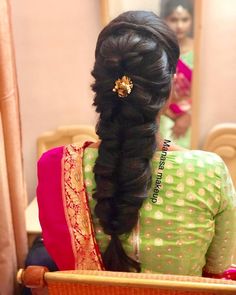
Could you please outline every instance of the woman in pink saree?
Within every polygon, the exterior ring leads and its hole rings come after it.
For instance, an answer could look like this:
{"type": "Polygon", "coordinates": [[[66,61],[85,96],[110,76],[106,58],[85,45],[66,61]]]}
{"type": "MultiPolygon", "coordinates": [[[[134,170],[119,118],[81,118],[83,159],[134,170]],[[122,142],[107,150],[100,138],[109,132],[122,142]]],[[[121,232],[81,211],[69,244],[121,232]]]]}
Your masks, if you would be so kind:
{"type": "Polygon", "coordinates": [[[162,125],[161,130],[161,134],[167,134],[179,145],[185,148],[190,148],[191,140],[191,108],[192,106],[191,95],[192,75],[194,59],[194,54],[193,49],[194,41],[191,35],[193,19],[193,4],[191,0],[165,0],[163,8],[162,15],[168,25],[176,34],[180,47],[180,57],[177,65],[175,78],[173,83],[174,83],[170,104],[166,108],[161,121],[162,125]]]}

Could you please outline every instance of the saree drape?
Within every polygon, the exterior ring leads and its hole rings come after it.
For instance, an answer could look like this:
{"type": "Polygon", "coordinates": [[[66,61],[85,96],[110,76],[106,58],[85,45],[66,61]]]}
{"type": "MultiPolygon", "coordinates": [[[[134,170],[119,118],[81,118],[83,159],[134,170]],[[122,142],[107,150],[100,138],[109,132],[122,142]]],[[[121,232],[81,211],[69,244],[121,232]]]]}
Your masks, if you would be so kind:
{"type": "Polygon", "coordinates": [[[83,156],[85,148],[91,143],[86,141],[82,146],[79,144],[73,144],[52,149],[43,154],[38,163],[38,178],[37,197],[39,208],[39,219],[42,227],[44,243],[50,255],[60,270],[84,269],[85,270],[104,270],[99,248],[96,241],[88,200],[88,196],[86,192],[86,187],[83,176],[83,156]]]}
{"type": "Polygon", "coordinates": [[[10,17],[10,6],[8,0],[0,0],[0,279],[0,294],[11,295],[17,293],[16,289],[15,276],[18,268],[23,266],[24,261],[27,250],[27,239],[24,216],[24,212],[26,201],[26,196],[23,177],[21,145],[20,124],[18,95],[14,54],[10,17]]]}

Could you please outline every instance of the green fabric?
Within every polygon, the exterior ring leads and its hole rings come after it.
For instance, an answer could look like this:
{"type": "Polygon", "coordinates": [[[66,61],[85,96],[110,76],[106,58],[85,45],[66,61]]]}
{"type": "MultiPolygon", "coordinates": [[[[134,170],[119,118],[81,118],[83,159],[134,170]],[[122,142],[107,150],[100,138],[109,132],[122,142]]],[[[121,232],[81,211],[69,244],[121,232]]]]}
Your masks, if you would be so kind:
{"type": "MultiPolygon", "coordinates": [[[[236,240],[236,221],[235,213],[236,199],[234,187],[226,167],[220,157],[213,153],[195,150],[197,151],[167,151],[164,167],[162,171],[161,188],[158,195],[153,196],[158,173],[158,169],[162,152],[156,152],[152,161],[152,170],[153,180],[152,188],[140,211],[139,256],[143,272],[202,276],[202,268],[206,265],[206,271],[213,273],[219,273],[225,270],[230,264],[233,251],[233,246],[236,240]]],[[[105,250],[110,237],[104,234],[93,212],[95,202],[92,198],[92,193],[95,188],[95,182],[93,172],[93,168],[98,152],[95,148],[86,148],[83,161],[85,182],[87,190],[98,243],[101,251],[105,250]]],[[[133,234],[121,236],[124,248],[129,255],[134,257],[133,234]]]]}
{"type": "Polygon", "coordinates": [[[192,69],[193,69],[194,61],[194,55],[193,51],[189,51],[189,52],[182,54],[181,53],[180,59],[184,62],[192,69]]]}
{"type": "Polygon", "coordinates": [[[162,138],[167,138],[171,139],[171,141],[180,146],[184,148],[189,149],[191,145],[191,127],[188,128],[184,136],[182,136],[177,139],[173,138],[172,133],[172,129],[174,126],[174,121],[168,117],[164,115],[163,114],[160,118],[160,133],[162,138]]]}

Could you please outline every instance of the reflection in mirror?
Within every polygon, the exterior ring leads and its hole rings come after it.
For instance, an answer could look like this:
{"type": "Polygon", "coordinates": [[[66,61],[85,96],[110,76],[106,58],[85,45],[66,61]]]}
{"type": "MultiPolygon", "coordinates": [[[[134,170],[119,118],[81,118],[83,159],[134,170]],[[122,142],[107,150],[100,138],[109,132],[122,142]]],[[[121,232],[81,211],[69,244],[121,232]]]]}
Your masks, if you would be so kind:
{"type": "Polygon", "coordinates": [[[176,73],[173,84],[173,90],[168,104],[161,119],[160,130],[162,137],[168,138],[177,143],[177,144],[186,148],[190,148],[191,142],[191,87],[193,63],[193,27],[192,29],[193,21],[193,2],[190,0],[162,0],[160,14],[169,26],[176,34],[180,48],[180,58],[177,66],[176,73]]]}
{"type": "Polygon", "coordinates": [[[121,0],[117,1],[111,0],[106,2],[107,13],[102,12],[105,19],[104,24],[125,10],[151,10],[164,19],[169,26],[176,34],[180,47],[180,57],[173,82],[172,90],[169,101],[164,110],[163,111],[160,121],[160,131],[161,137],[170,139],[177,144],[185,148],[191,148],[192,121],[192,103],[193,99],[192,82],[192,73],[194,65],[194,22],[195,0],[152,0],[143,2],[141,1],[130,1],[127,3],[121,0]]]}

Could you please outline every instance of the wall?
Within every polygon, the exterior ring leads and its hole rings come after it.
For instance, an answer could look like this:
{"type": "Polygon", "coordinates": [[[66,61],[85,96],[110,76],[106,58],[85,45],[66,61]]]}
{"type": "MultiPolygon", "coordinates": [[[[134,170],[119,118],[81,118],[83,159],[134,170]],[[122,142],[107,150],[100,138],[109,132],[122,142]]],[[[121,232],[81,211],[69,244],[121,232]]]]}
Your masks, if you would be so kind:
{"type": "Polygon", "coordinates": [[[93,96],[90,86],[92,79],[90,74],[94,60],[94,52],[97,36],[101,28],[99,0],[80,1],[74,0],[67,1],[45,0],[39,1],[11,0],[13,26],[20,98],[23,140],[23,150],[25,170],[29,199],[32,199],[35,194],[36,180],[36,138],[43,132],[55,129],[58,125],[75,124],[95,124],[95,118],[94,111],[91,106],[93,96]]]}
{"type": "Polygon", "coordinates": [[[109,19],[113,19],[114,18],[122,12],[130,10],[148,10],[153,11],[157,14],[159,14],[160,8],[160,0],[128,0],[130,1],[124,0],[118,0],[120,1],[114,0],[108,0],[109,4],[108,6],[109,10],[108,17],[109,15],[109,19]]]}
{"type": "Polygon", "coordinates": [[[202,22],[201,62],[200,79],[201,86],[200,93],[200,111],[199,116],[200,128],[199,141],[200,145],[203,143],[204,139],[211,128],[215,125],[224,122],[236,122],[236,42],[236,0],[206,0],[208,1],[202,0],[203,7],[202,22]]]}
{"type": "MultiPolygon", "coordinates": [[[[89,87],[92,80],[90,74],[94,59],[94,51],[97,35],[101,28],[100,15],[100,0],[78,1],[74,0],[68,1],[45,0],[39,1],[11,0],[13,25],[20,96],[23,139],[23,148],[25,171],[30,201],[35,194],[36,180],[36,139],[42,132],[54,129],[60,125],[85,123],[90,124],[95,124],[95,114],[91,105],[93,95],[89,87]]],[[[206,135],[215,124],[228,121],[235,122],[236,98],[235,100],[236,86],[235,80],[236,74],[236,23],[236,0],[203,0],[201,58],[200,83],[201,81],[199,118],[200,124],[199,142],[201,145],[206,135]]]]}

